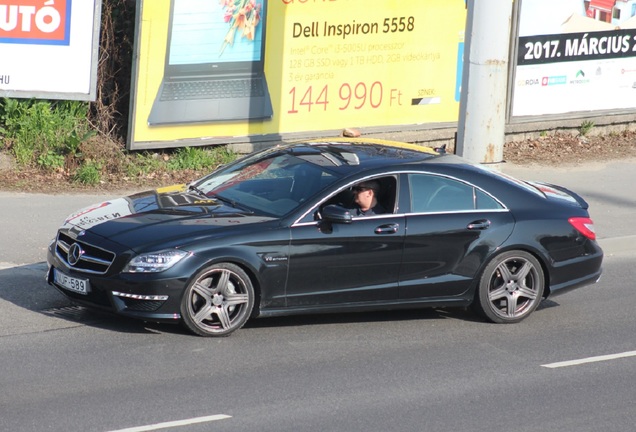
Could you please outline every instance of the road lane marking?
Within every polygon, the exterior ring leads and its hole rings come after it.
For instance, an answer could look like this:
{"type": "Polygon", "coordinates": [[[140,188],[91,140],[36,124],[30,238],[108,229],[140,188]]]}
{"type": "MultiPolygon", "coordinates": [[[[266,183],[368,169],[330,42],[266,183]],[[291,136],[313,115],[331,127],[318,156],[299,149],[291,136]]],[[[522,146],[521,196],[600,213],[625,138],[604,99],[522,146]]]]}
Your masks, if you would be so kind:
{"type": "Polygon", "coordinates": [[[174,427],[178,427],[201,423],[209,422],[231,418],[231,416],[220,414],[222,415],[215,415],[168,422],[160,423],[152,425],[142,426],[129,428],[110,431],[111,432],[143,432],[152,431],[174,427]]]}
{"type": "Polygon", "coordinates": [[[636,356],[636,351],[632,351],[628,352],[599,356],[592,357],[575,360],[559,362],[547,364],[542,365],[542,367],[551,368],[556,368],[574,366],[583,364],[599,362],[619,359],[628,357],[632,357],[636,356]]]}

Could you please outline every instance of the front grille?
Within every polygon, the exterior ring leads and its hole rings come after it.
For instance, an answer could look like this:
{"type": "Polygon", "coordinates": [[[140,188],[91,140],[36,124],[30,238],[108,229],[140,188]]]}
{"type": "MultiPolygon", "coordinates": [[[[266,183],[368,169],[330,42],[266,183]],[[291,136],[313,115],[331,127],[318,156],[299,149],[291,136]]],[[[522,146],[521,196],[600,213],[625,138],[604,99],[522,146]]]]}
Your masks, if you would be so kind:
{"type": "Polygon", "coordinates": [[[115,258],[115,254],[103,249],[75,239],[65,234],[60,232],[56,242],[56,255],[73,270],[86,273],[97,274],[105,274],[109,269],[115,258]],[[73,244],[77,244],[81,249],[81,253],[76,263],[71,264],[69,260],[69,252],[73,244]]]}

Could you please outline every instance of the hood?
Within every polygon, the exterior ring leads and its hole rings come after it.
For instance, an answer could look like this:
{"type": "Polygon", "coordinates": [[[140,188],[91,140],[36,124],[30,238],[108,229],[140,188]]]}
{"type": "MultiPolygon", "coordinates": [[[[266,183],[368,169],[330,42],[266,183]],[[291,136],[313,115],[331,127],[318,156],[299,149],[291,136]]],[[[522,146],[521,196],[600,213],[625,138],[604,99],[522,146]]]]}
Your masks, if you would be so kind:
{"type": "Polygon", "coordinates": [[[274,220],[269,216],[255,215],[217,200],[204,198],[193,192],[187,192],[184,185],[176,188],[154,190],[111,200],[87,207],[69,216],[64,222],[62,228],[78,234],[87,233],[105,238],[131,248],[148,243],[170,243],[177,239],[182,243],[197,236],[210,235],[214,232],[274,220]]]}

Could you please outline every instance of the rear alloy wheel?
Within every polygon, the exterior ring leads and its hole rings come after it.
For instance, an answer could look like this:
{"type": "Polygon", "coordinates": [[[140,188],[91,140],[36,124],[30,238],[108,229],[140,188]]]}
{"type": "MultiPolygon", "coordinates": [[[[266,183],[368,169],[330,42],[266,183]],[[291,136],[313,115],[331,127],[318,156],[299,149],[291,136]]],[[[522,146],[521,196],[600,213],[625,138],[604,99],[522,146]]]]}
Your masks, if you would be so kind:
{"type": "Polygon", "coordinates": [[[523,251],[508,251],[494,258],[486,267],[481,277],[474,305],[478,311],[491,321],[497,323],[515,323],[521,321],[534,311],[542,300],[544,288],[544,275],[541,265],[533,255],[523,251]]]}
{"type": "Polygon", "coordinates": [[[201,336],[226,336],[242,327],[250,316],[254,303],[254,290],[248,275],[238,266],[228,263],[221,263],[210,266],[197,275],[187,287],[182,300],[181,307],[183,322],[188,329],[201,336]]]}

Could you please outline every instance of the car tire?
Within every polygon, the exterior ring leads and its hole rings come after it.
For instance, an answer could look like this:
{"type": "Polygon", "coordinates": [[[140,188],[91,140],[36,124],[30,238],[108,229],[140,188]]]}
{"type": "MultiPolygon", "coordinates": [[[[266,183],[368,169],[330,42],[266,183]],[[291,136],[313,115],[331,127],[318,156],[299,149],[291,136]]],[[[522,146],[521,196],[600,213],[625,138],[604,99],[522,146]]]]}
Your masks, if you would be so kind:
{"type": "Polygon", "coordinates": [[[545,283],[544,273],[540,263],[534,256],[527,252],[521,251],[509,251],[496,256],[485,268],[480,278],[479,284],[473,305],[477,312],[490,321],[496,323],[517,323],[524,319],[533,312],[542,301],[545,283]]]}
{"type": "Polygon", "coordinates": [[[219,263],[205,268],[194,277],[185,290],[181,303],[182,322],[192,332],[201,336],[226,336],[242,327],[248,319],[254,306],[254,289],[250,279],[246,272],[237,265],[229,263],[219,263]]]}

